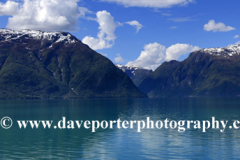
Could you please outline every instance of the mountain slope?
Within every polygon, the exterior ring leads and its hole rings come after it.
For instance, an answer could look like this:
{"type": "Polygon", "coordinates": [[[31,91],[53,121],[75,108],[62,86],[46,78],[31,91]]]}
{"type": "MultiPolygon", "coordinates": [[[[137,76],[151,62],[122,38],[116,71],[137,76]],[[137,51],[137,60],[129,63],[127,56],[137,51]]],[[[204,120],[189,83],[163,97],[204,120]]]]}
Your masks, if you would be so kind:
{"type": "Polygon", "coordinates": [[[204,49],[197,51],[191,53],[187,59],[181,62],[174,61],[166,62],[159,66],[155,71],[145,78],[139,86],[139,89],[146,94],[151,97],[184,96],[240,96],[240,45],[233,45],[228,47],[222,48],[214,48],[204,49]]]}
{"type": "Polygon", "coordinates": [[[135,85],[138,86],[141,82],[148,74],[152,72],[152,70],[142,68],[142,67],[131,66],[127,66],[116,64],[116,66],[128,75],[132,80],[135,85]]]}
{"type": "Polygon", "coordinates": [[[120,70],[109,60],[91,49],[69,33],[63,32],[47,32],[28,30],[16,31],[5,29],[0,29],[0,98],[76,98],[99,97],[145,97],[132,82],[129,77],[120,70]]]}

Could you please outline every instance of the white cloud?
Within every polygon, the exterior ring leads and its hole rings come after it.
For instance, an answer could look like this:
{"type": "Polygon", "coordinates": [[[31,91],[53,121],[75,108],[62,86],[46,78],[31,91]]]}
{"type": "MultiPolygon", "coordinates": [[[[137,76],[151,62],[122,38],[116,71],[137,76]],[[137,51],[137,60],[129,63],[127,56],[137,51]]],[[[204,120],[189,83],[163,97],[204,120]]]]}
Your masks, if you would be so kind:
{"type": "Polygon", "coordinates": [[[165,57],[165,46],[162,45],[155,42],[156,43],[151,43],[147,45],[144,46],[144,51],[142,51],[140,55],[135,61],[131,61],[126,64],[128,66],[134,65],[135,66],[140,66],[145,68],[154,69],[157,67],[164,61],[165,57]]]}
{"type": "Polygon", "coordinates": [[[171,16],[171,14],[169,13],[162,13],[162,16],[171,16]]]}
{"type": "Polygon", "coordinates": [[[167,48],[166,53],[166,59],[164,60],[168,61],[173,60],[177,60],[181,55],[185,55],[185,54],[201,49],[197,46],[193,46],[188,44],[182,44],[176,43],[178,44],[175,44],[167,48]]]}
{"type": "Polygon", "coordinates": [[[239,41],[234,44],[236,44],[240,45],[240,41],[239,41]]]}
{"type": "Polygon", "coordinates": [[[82,42],[88,45],[93,49],[95,50],[100,49],[108,48],[112,47],[116,38],[114,32],[117,26],[114,21],[114,19],[109,12],[108,12],[104,10],[96,13],[97,19],[98,24],[99,22],[99,29],[100,31],[98,33],[97,38],[91,37],[92,36],[87,36],[83,38],[82,42]]]}
{"type": "Polygon", "coordinates": [[[192,46],[188,44],[180,44],[178,43],[167,48],[164,46],[155,42],[156,43],[151,43],[147,45],[144,46],[144,51],[142,51],[140,55],[135,61],[131,61],[126,64],[128,66],[132,66],[130,65],[136,66],[140,66],[146,68],[155,70],[159,65],[165,61],[176,60],[182,55],[201,49],[197,46],[192,46]]]}
{"type": "Polygon", "coordinates": [[[114,61],[118,63],[123,62],[124,62],[124,60],[121,56],[120,54],[116,54],[117,56],[118,57],[114,58],[114,61]]]}
{"type": "Polygon", "coordinates": [[[0,16],[5,15],[13,15],[17,14],[18,10],[18,6],[19,4],[13,1],[8,1],[4,4],[0,2],[0,16]]]}
{"type": "Polygon", "coordinates": [[[169,20],[176,22],[184,22],[190,21],[194,20],[189,17],[185,17],[183,18],[170,18],[169,20]]]}
{"type": "Polygon", "coordinates": [[[17,30],[25,29],[44,30],[57,30],[61,31],[63,30],[74,31],[77,23],[78,17],[85,11],[81,11],[81,7],[80,9],[77,3],[81,0],[67,0],[69,1],[61,0],[24,0],[23,3],[18,3],[19,7],[18,6],[17,14],[12,14],[12,16],[8,20],[7,28],[9,28],[17,30]]]}
{"type": "Polygon", "coordinates": [[[123,26],[123,23],[120,22],[116,22],[117,26],[123,26]]]}
{"type": "Polygon", "coordinates": [[[79,17],[81,17],[83,19],[91,20],[92,21],[96,21],[97,23],[97,18],[94,17],[94,18],[90,16],[86,16],[86,14],[94,14],[95,16],[95,13],[91,11],[87,8],[83,7],[79,7],[79,17]]]}
{"type": "Polygon", "coordinates": [[[177,27],[178,26],[174,26],[170,27],[170,29],[176,29],[177,27]]]}
{"type": "Polygon", "coordinates": [[[239,38],[239,35],[235,35],[234,38],[239,38]]]}
{"type": "Polygon", "coordinates": [[[93,13],[93,12],[88,9],[84,7],[79,7],[79,13],[80,11],[79,16],[84,17],[85,17],[86,13],[94,14],[93,13]]]}
{"type": "Polygon", "coordinates": [[[102,0],[100,1],[107,2],[114,2],[120,4],[120,5],[124,5],[126,7],[145,7],[160,8],[164,8],[171,7],[175,5],[187,5],[188,3],[192,3],[195,1],[193,0],[102,0]]]}
{"type": "Polygon", "coordinates": [[[206,24],[204,26],[204,30],[209,31],[218,32],[216,31],[223,32],[227,32],[233,30],[234,30],[236,29],[230,26],[227,26],[223,23],[222,22],[216,23],[215,24],[215,20],[211,20],[206,24]]]}
{"type": "Polygon", "coordinates": [[[139,30],[144,26],[137,21],[135,20],[126,22],[128,24],[136,28],[136,31],[138,34],[139,30]]]}

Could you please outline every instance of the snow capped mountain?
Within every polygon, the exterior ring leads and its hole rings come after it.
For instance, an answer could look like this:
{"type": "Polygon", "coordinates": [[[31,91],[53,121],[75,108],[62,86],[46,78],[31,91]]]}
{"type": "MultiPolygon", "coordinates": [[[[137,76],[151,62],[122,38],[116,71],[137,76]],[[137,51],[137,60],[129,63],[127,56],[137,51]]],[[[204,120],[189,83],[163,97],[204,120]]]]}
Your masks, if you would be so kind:
{"type": "Polygon", "coordinates": [[[128,75],[132,80],[136,86],[138,86],[142,80],[146,77],[146,75],[152,72],[152,70],[147,69],[137,66],[128,66],[117,64],[116,65],[116,66],[128,75]]]}
{"type": "Polygon", "coordinates": [[[117,64],[115,65],[124,72],[128,71],[126,70],[131,70],[134,75],[135,73],[135,71],[138,70],[147,70],[149,69],[145,69],[139,66],[128,66],[117,64]]]}
{"type": "Polygon", "coordinates": [[[208,53],[208,54],[216,56],[231,57],[235,55],[240,55],[240,45],[236,44],[237,45],[229,45],[228,47],[214,48],[210,48],[202,49],[198,51],[194,51],[197,52],[201,51],[200,52],[208,53]]]}
{"type": "Polygon", "coordinates": [[[27,39],[31,38],[37,40],[44,40],[51,41],[55,43],[62,42],[64,42],[64,44],[73,44],[77,42],[81,42],[79,40],[70,34],[66,32],[50,32],[38,31],[26,29],[19,31],[17,31],[9,29],[0,29],[0,42],[4,42],[9,41],[18,40],[22,38],[27,39]]]}
{"type": "Polygon", "coordinates": [[[108,97],[145,97],[147,96],[140,92],[127,75],[117,68],[110,60],[93,50],[69,33],[65,32],[50,32],[27,30],[16,31],[8,29],[0,29],[0,99],[23,98],[74,98],[91,98],[96,97],[101,98],[108,97]]]}
{"type": "Polygon", "coordinates": [[[203,49],[190,53],[189,57],[183,61],[179,62],[174,60],[172,61],[162,63],[153,73],[149,74],[146,78],[142,80],[138,87],[142,92],[146,94],[150,97],[197,97],[201,96],[212,97],[240,97],[240,78],[239,74],[240,58],[240,45],[231,45],[227,47],[217,48],[211,48],[203,49]]]}

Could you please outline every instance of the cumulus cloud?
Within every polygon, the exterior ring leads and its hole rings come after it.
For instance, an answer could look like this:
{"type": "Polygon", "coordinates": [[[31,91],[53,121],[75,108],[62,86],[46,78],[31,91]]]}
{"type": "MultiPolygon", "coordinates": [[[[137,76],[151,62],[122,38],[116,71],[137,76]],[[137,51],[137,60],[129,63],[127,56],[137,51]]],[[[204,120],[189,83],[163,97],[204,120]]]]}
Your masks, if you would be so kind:
{"type": "Polygon", "coordinates": [[[201,49],[197,46],[193,46],[188,44],[182,44],[176,43],[178,44],[175,44],[167,48],[166,53],[166,59],[164,60],[168,61],[173,60],[177,60],[181,55],[185,55],[185,54],[201,49]]]}
{"type": "Polygon", "coordinates": [[[124,5],[126,7],[145,7],[160,8],[164,8],[171,7],[175,5],[187,5],[188,3],[192,3],[195,1],[193,0],[102,0],[100,1],[107,2],[114,2],[120,4],[120,5],[124,5]]]}
{"type": "Polygon", "coordinates": [[[96,13],[97,19],[98,24],[99,22],[99,29],[100,31],[98,33],[97,38],[91,37],[92,36],[87,36],[83,38],[82,42],[88,45],[93,49],[95,50],[100,49],[108,48],[112,47],[116,38],[114,32],[117,26],[114,21],[114,19],[109,12],[108,12],[104,10],[96,13]]]}
{"type": "Polygon", "coordinates": [[[234,38],[239,38],[239,35],[235,35],[234,38]]]}
{"type": "Polygon", "coordinates": [[[132,66],[130,65],[136,66],[140,66],[145,68],[154,69],[157,67],[164,61],[165,57],[165,53],[166,49],[165,46],[162,45],[155,42],[156,43],[151,43],[147,45],[144,46],[144,51],[142,51],[140,55],[135,61],[131,61],[126,64],[128,66],[132,66]]]}
{"type": "Polygon", "coordinates": [[[176,60],[182,55],[201,49],[197,46],[193,46],[188,44],[180,44],[178,43],[171,46],[166,49],[166,47],[160,44],[155,42],[156,43],[151,43],[147,45],[144,46],[144,51],[142,51],[140,55],[135,61],[131,61],[126,64],[128,66],[132,66],[130,65],[136,66],[140,66],[146,68],[155,70],[159,65],[165,61],[176,60]]]}
{"type": "Polygon", "coordinates": [[[223,23],[222,22],[216,23],[215,24],[215,20],[211,20],[206,24],[204,26],[204,30],[208,31],[219,32],[227,32],[233,30],[234,30],[236,29],[230,26],[227,26],[223,23]]]}
{"type": "Polygon", "coordinates": [[[17,14],[18,10],[18,8],[19,4],[13,1],[8,1],[4,4],[0,2],[0,16],[5,15],[13,15],[17,14]]]}
{"type": "Polygon", "coordinates": [[[137,21],[135,20],[126,22],[128,24],[136,28],[136,31],[138,34],[139,30],[144,26],[137,21]]]}
{"type": "MultiPolygon", "coordinates": [[[[8,19],[7,29],[8,28],[9,28],[17,30],[25,29],[44,30],[57,30],[61,31],[63,30],[74,31],[79,17],[85,11],[81,11],[81,7],[80,9],[77,3],[81,0],[67,0],[69,1],[61,0],[25,0],[21,3],[14,2],[18,4],[17,14],[10,14],[13,16],[8,19]]],[[[14,4],[15,8],[16,9],[17,4],[14,4]]],[[[8,0],[8,2],[6,4],[10,2],[8,0]]]]}
{"type": "Polygon", "coordinates": [[[114,61],[118,63],[124,62],[124,60],[121,56],[120,54],[116,54],[117,56],[115,59],[114,57],[114,61]]]}

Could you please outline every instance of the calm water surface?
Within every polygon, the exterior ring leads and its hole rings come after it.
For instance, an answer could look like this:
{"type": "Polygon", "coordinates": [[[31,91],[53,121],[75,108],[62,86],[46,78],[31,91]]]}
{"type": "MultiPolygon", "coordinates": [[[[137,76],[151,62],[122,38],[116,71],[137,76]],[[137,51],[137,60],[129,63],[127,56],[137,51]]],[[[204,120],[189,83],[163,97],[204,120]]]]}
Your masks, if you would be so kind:
{"type": "Polygon", "coordinates": [[[136,128],[132,129],[99,129],[94,133],[86,129],[44,129],[40,127],[39,129],[19,129],[16,120],[52,120],[56,122],[62,119],[63,116],[70,120],[116,120],[120,118],[123,120],[146,120],[147,116],[154,120],[164,120],[167,118],[174,120],[207,120],[214,116],[219,120],[240,120],[240,98],[193,98],[171,99],[165,99],[96,99],[74,100],[0,100],[0,118],[7,116],[13,118],[13,127],[7,130],[0,128],[0,159],[15,159],[19,158],[24,159],[44,159],[48,158],[53,159],[149,159],[235,159],[240,158],[240,130],[226,129],[223,134],[219,130],[209,129],[206,133],[202,133],[201,130],[189,129],[182,133],[178,132],[177,129],[146,129],[139,133],[136,128]]]}

